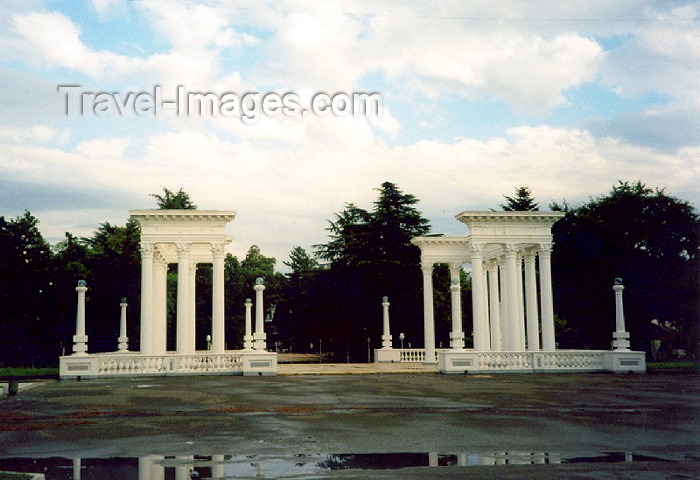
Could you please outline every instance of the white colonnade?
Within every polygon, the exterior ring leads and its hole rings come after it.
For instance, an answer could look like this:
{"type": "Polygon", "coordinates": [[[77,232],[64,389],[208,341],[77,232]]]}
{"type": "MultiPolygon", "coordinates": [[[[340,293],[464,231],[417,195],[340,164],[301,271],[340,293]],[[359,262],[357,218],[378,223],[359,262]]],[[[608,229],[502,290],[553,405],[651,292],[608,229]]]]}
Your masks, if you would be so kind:
{"type": "Polygon", "coordinates": [[[141,227],[141,320],[140,351],[141,355],[164,355],[167,350],[167,274],[169,264],[177,264],[176,354],[194,354],[196,347],[196,271],[199,264],[212,264],[212,306],[211,347],[212,353],[223,353],[225,349],[224,304],[224,262],[226,245],[232,240],[224,234],[224,227],[236,216],[234,211],[180,210],[137,210],[129,212],[141,227]]]}
{"type": "Polygon", "coordinates": [[[469,236],[463,237],[428,236],[414,238],[412,242],[420,248],[423,277],[424,311],[424,342],[426,363],[435,363],[435,328],[434,323],[432,277],[435,264],[446,263],[450,267],[452,320],[451,349],[461,351],[465,346],[462,322],[460,272],[462,264],[471,264],[471,273],[473,350],[479,352],[554,351],[556,347],[551,279],[551,226],[563,215],[559,212],[462,212],[456,218],[469,226],[469,236]],[[539,286],[536,278],[539,270],[539,286]]]}

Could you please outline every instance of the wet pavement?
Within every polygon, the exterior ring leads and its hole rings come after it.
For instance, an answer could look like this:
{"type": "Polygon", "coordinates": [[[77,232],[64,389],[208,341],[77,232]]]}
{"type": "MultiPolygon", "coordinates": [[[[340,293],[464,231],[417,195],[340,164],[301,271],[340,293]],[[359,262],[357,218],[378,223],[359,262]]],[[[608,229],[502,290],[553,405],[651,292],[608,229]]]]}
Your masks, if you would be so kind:
{"type": "Polygon", "coordinates": [[[20,462],[34,462],[35,471],[45,471],[48,478],[75,478],[74,459],[80,458],[78,465],[83,480],[107,478],[190,478],[191,471],[203,478],[700,478],[700,374],[656,374],[460,375],[418,374],[322,375],[263,377],[209,376],[49,382],[0,401],[0,470],[12,469],[20,462]],[[120,471],[119,476],[107,476],[108,471],[120,471]]]}

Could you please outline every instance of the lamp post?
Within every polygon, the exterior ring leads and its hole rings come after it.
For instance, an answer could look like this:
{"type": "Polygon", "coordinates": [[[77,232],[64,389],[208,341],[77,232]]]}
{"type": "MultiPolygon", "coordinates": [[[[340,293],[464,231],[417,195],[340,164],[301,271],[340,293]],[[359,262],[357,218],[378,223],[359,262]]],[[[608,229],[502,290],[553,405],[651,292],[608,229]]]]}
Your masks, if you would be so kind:
{"type": "Polygon", "coordinates": [[[370,337],[367,337],[367,347],[368,363],[372,362],[371,361],[371,348],[370,344],[371,340],[370,337]]]}
{"type": "Polygon", "coordinates": [[[402,331],[399,335],[399,337],[401,344],[401,349],[405,348],[404,347],[404,342],[405,336],[403,332],[402,331]]]}

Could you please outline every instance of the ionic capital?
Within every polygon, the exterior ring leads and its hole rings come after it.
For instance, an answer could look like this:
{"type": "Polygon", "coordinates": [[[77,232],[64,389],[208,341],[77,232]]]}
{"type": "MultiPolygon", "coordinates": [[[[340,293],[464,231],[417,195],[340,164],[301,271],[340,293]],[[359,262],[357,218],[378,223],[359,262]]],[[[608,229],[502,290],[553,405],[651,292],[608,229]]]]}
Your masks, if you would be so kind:
{"type": "Polygon", "coordinates": [[[188,243],[178,243],[176,244],[176,248],[177,254],[179,259],[181,259],[188,256],[189,254],[190,248],[190,244],[188,243]]]}
{"type": "Polygon", "coordinates": [[[141,255],[142,259],[146,258],[151,259],[153,258],[155,251],[155,247],[154,243],[150,242],[142,242],[140,246],[141,255]]]}
{"type": "MultiPolygon", "coordinates": [[[[481,259],[483,255],[483,250],[484,246],[479,244],[471,244],[468,248],[468,250],[472,259],[477,258],[481,259]]],[[[474,263],[473,259],[472,261],[472,265],[474,263]]]]}
{"type": "Polygon", "coordinates": [[[550,244],[539,244],[538,249],[538,251],[540,258],[549,258],[551,257],[552,245],[550,244]]]}
{"type": "Polygon", "coordinates": [[[214,259],[221,259],[225,257],[225,244],[221,243],[214,243],[210,245],[211,251],[214,259]]]}
{"type": "Polygon", "coordinates": [[[505,258],[508,259],[516,259],[519,252],[519,249],[517,245],[507,244],[506,244],[504,249],[505,251],[505,258]]]}

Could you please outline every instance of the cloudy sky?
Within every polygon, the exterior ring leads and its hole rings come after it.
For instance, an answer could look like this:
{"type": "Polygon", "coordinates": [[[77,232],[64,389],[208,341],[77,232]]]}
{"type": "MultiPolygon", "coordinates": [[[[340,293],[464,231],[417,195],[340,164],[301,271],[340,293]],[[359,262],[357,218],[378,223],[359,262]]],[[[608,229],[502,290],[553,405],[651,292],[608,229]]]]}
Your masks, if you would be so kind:
{"type": "Polygon", "coordinates": [[[233,209],[239,213],[227,232],[235,239],[229,251],[240,256],[254,243],[281,262],[295,244],[306,248],[324,241],[326,221],[349,201],[370,209],[377,187],[388,179],[421,200],[419,207],[438,233],[465,234],[453,216],[460,211],[494,208],[518,185],[529,185],[542,207],[554,200],[575,203],[606,192],[618,179],[643,182],[700,205],[700,2],[623,0],[603,1],[346,1],[296,2],[152,0],[33,1],[4,0],[0,6],[0,215],[15,216],[28,209],[39,218],[43,236],[55,243],[66,231],[87,236],[102,222],[125,223],[129,209],[155,207],[149,193],[182,187],[201,209],[233,209]],[[306,100],[318,92],[379,92],[383,98],[383,117],[262,116],[254,125],[221,115],[177,116],[173,110],[158,115],[112,114],[66,115],[65,100],[57,85],[78,84],[85,91],[126,94],[162,87],[165,97],[174,97],[177,86],[204,92],[293,92],[306,100]]]}

